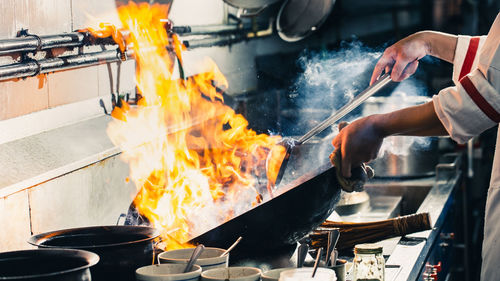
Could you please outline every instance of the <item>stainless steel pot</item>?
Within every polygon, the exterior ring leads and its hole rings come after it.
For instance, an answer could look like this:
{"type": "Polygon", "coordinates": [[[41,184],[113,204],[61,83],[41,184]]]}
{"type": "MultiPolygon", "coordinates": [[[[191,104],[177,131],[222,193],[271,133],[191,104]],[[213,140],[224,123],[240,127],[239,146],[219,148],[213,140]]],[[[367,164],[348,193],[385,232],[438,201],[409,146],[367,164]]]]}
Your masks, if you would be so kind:
{"type": "MultiPolygon", "coordinates": [[[[398,150],[399,153],[388,151],[371,163],[371,165],[375,171],[375,177],[396,177],[401,178],[431,176],[435,174],[435,168],[439,159],[437,138],[421,138],[427,143],[424,145],[410,141],[414,137],[396,136],[386,141],[391,141],[391,146],[398,150]],[[408,142],[412,142],[411,146],[408,142]]],[[[363,110],[364,116],[397,110],[406,107],[421,104],[431,100],[427,97],[402,95],[393,97],[371,97],[365,103],[363,110]]]]}

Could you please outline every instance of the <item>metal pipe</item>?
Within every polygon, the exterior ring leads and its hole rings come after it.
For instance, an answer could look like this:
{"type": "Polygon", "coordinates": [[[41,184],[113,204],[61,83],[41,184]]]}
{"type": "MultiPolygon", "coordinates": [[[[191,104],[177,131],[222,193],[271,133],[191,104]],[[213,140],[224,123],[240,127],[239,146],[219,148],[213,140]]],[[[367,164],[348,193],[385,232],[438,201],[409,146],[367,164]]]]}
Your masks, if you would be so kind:
{"type": "Polygon", "coordinates": [[[235,32],[241,31],[243,28],[241,25],[234,24],[230,25],[216,25],[194,26],[172,26],[172,32],[179,34],[200,35],[211,34],[215,34],[235,32]]]}
{"type": "Polygon", "coordinates": [[[0,40],[0,55],[16,52],[26,52],[31,51],[44,50],[57,47],[71,47],[84,45],[87,37],[86,33],[73,32],[69,33],[54,35],[39,36],[33,35],[27,35],[27,36],[10,39],[6,39],[0,40]]]}
{"type": "Polygon", "coordinates": [[[115,62],[128,59],[133,55],[133,51],[129,50],[123,55],[116,50],[108,50],[106,51],[89,53],[85,54],[63,57],[52,58],[39,60],[33,60],[23,63],[18,63],[2,66],[0,66],[0,81],[17,78],[22,78],[57,71],[90,66],[107,63],[115,62]]]}

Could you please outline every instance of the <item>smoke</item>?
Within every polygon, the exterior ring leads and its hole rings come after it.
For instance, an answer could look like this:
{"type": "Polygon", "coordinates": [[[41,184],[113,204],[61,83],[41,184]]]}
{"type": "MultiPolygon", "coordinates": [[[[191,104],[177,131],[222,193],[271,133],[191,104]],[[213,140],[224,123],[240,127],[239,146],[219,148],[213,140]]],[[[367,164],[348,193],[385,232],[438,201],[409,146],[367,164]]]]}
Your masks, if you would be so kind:
{"type": "MultiPolygon", "coordinates": [[[[297,78],[288,97],[290,101],[290,111],[298,115],[292,123],[294,129],[285,130],[285,134],[302,135],[318,123],[322,121],[351,100],[356,95],[368,87],[371,74],[377,60],[382,54],[383,49],[375,49],[365,46],[359,41],[341,43],[340,50],[324,52],[306,52],[298,60],[298,64],[303,70],[297,78]]],[[[410,78],[392,87],[392,91],[388,90],[382,91],[376,96],[384,96],[379,104],[368,101],[342,119],[349,122],[367,115],[388,112],[425,102],[427,91],[425,85],[420,81],[410,78]]],[[[404,155],[408,153],[410,147],[414,149],[426,149],[431,142],[429,138],[421,137],[398,137],[388,137],[382,146],[379,156],[389,152],[398,155],[404,155]]],[[[329,140],[339,132],[335,124],[329,132],[330,135],[324,138],[329,140]]]]}

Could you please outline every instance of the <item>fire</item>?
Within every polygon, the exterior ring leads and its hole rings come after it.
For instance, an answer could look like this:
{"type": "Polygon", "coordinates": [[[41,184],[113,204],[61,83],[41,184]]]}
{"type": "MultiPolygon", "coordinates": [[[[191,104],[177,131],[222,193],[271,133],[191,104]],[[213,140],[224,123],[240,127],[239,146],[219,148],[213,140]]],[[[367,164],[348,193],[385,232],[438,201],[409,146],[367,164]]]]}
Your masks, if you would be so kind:
{"type": "Polygon", "coordinates": [[[135,107],[125,104],[112,112],[114,119],[109,125],[108,134],[111,140],[123,150],[122,157],[130,166],[130,178],[140,191],[134,202],[140,213],[161,230],[168,249],[188,246],[183,244],[195,234],[199,234],[222,223],[260,203],[268,182],[274,182],[280,163],[280,153],[270,151],[282,137],[259,134],[248,128],[248,121],[224,104],[220,89],[228,88],[227,81],[213,61],[203,62],[209,71],[184,79],[173,79],[173,73],[177,61],[182,61],[181,52],[183,47],[176,36],[167,32],[162,21],[168,13],[169,7],[165,5],[136,4],[132,2],[118,8],[118,14],[123,28],[131,33],[125,38],[120,35],[116,26],[100,24],[101,30],[92,30],[96,36],[113,36],[119,44],[122,51],[126,48],[132,48],[137,67],[136,74],[137,89],[143,97],[135,107]]]}

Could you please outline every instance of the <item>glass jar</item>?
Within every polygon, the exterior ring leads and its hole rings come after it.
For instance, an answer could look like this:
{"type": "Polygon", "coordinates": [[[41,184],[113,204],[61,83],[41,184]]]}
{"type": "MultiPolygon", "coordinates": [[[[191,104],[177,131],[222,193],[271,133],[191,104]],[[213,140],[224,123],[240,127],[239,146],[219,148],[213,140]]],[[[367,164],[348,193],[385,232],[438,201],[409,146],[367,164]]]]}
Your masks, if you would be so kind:
{"type": "Polygon", "coordinates": [[[355,256],[353,262],[353,281],[384,281],[385,277],[385,262],[384,258],[382,254],[383,247],[379,245],[375,244],[360,244],[355,246],[354,253],[355,251],[355,256]]]}

